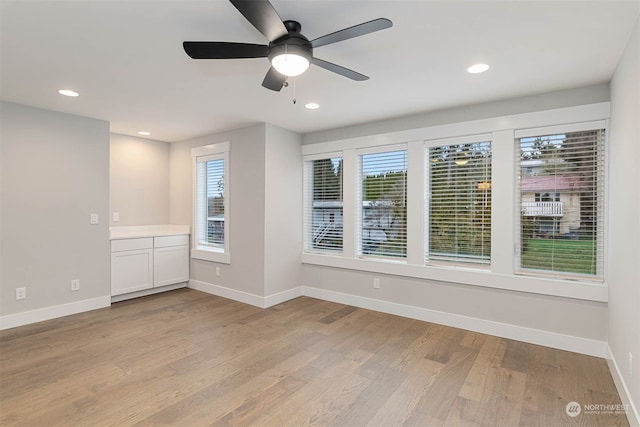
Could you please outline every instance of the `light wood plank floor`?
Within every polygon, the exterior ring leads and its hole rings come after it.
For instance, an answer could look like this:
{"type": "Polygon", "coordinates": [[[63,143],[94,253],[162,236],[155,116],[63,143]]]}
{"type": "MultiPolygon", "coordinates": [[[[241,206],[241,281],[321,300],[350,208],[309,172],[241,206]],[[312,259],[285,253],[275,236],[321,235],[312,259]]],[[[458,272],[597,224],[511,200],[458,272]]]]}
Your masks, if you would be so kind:
{"type": "Polygon", "coordinates": [[[8,426],[123,426],[135,425],[220,426],[519,426],[628,426],[625,415],[594,413],[569,417],[564,409],[571,400],[584,404],[620,404],[605,360],[304,297],[264,310],[189,289],[185,289],[119,303],[108,308],[0,332],[0,424],[8,426]]]}

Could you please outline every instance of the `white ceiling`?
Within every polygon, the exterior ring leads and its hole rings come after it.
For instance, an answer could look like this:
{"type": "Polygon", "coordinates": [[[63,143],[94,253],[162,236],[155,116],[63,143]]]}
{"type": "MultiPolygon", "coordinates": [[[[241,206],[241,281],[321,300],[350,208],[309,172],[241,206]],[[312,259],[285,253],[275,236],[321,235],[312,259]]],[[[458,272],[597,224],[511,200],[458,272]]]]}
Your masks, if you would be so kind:
{"type": "Polygon", "coordinates": [[[0,90],[2,100],[110,121],[112,132],[136,136],[139,130],[150,130],[152,139],[171,142],[265,121],[301,133],[305,133],[392,117],[609,81],[640,12],[640,1],[518,0],[487,1],[331,0],[271,0],[282,19],[297,19],[310,39],[381,16],[393,20],[392,28],[314,50],[314,55],[370,76],[367,82],[355,82],[314,66],[279,93],[262,88],[261,82],[269,66],[267,59],[216,60],[191,60],[182,49],[182,41],[230,41],[267,44],[262,37],[227,0],[66,0],[1,0],[0,90]],[[464,69],[476,62],[489,63],[492,69],[481,75],[469,75],[464,69]],[[61,87],[79,91],[79,98],[68,98],[56,94],[61,87]],[[308,111],[302,106],[311,100],[321,104],[320,110],[308,111]]]}

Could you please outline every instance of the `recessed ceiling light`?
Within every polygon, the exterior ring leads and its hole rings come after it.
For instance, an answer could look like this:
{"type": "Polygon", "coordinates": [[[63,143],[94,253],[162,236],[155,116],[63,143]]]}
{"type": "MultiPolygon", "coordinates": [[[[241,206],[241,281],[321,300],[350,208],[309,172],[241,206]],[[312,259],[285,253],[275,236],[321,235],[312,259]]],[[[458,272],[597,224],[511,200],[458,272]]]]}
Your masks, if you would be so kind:
{"type": "Polygon", "coordinates": [[[485,64],[475,64],[468,68],[467,71],[468,72],[473,74],[482,73],[486,71],[490,68],[489,65],[485,64]]]}
{"type": "Polygon", "coordinates": [[[61,89],[57,91],[59,94],[70,97],[76,97],[80,94],[72,90],[66,89],[61,89]]]}
{"type": "Polygon", "coordinates": [[[311,102],[313,103],[307,103],[305,106],[305,108],[312,110],[318,109],[320,107],[319,104],[315,103],[311,102]]]}
{"type": "Polygon", "coordinates": [[[144,136],[150,136],[151,134],[150,132],[146,131],[139,131],[138,134],[144,136]]]}

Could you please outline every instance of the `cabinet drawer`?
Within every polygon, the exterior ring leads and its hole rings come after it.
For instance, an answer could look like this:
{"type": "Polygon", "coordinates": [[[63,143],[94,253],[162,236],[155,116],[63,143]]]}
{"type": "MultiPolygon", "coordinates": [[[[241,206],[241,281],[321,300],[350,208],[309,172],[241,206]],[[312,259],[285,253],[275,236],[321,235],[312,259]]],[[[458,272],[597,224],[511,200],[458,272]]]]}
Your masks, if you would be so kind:
{"type": "Polygon", "coordinates": [[[172,236],[165,236],[155,237],[155,242],[154,244],[155,248],[174,246],[189,245],[189,235],[174,235],[172,236]]]}
{"type": "Polygon", "coordinates": [[[148,238],[121,239],[111,241],[111,252],[117,252],[131,250],[149,249],[153,249],[153,238],[150,237],[148,238]]]}

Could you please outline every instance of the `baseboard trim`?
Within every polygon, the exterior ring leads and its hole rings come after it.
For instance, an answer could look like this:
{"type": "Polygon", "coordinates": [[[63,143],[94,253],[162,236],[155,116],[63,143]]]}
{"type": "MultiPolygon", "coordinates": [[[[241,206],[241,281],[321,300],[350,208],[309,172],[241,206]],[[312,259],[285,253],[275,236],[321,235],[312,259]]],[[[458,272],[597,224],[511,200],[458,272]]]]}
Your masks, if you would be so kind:
{"type": "Polygon", "coordinates": [[[599,341],[514,325],[497,322],[423,308],[374,299],[306,286],[303,286],[302,293],[307,296],[382,312],[463,329],[563,350],[604,358],[608,358],[607,342],[599,341]]]}
{"type": "Polygon", "coordinates": [[[631,398],[630,392],[622,375],[618,364],[614,357],[609,345],[607,345],[608,354],[607,360],[616,388],[623,404],[628,405],[629,409],[627,412],[627,418],[630,426],[634,427],[640,426],[640,413],[638,409],[631,398]]]}
{"type": "Polygon", "coordinates": [[[111,303],[111,299],[108,295],[95,298],[48,307],[8,315],[0,316],[0,330],[7,329],[43,321],[66,316],[102,308],[109,307],[111,303]]]}
{"type": "Polygon", "coordinates": [[[300,296],[302,296],[302,287],[298,287],[294,288],[264,297],[214,284],[209,283],[196,280],[190,280],[188,286],[189,288],[226,298],[258,307],[263,308],[267,308],[273,306],[300,296]]]}
{"type": "Polygon", "coordinates": [[[303,291],[301,286],[293,288],[283,291],[264,297],[264,308],[272,307],[272,306],[303,296],[303,291]]]}

